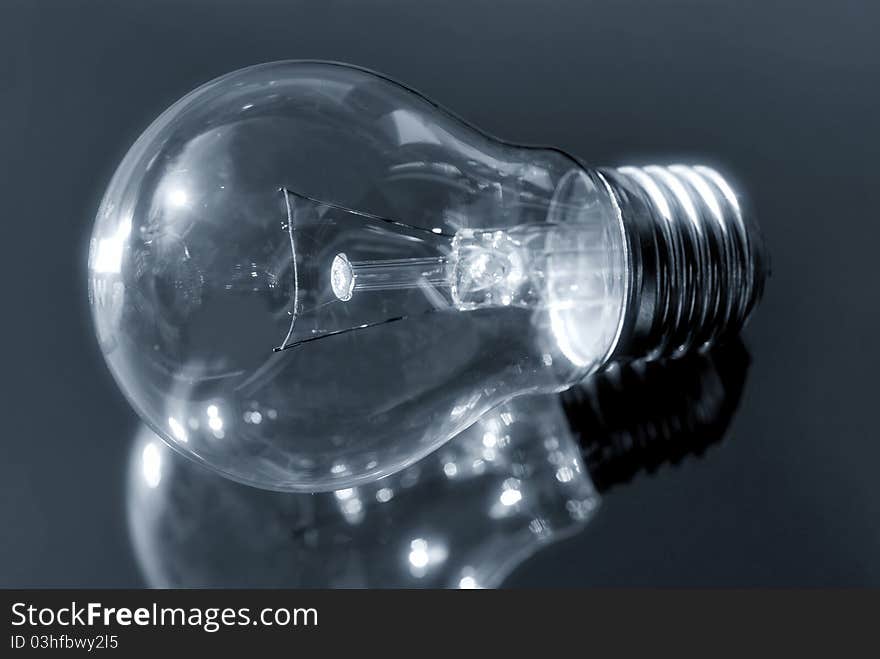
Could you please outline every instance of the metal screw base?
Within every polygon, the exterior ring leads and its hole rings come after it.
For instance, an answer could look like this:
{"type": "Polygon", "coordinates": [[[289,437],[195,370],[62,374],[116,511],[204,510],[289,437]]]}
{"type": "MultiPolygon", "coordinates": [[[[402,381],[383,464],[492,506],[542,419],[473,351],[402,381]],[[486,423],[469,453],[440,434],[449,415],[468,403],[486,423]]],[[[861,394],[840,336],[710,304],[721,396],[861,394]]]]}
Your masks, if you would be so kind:
{"type": "Polygon", "coordinates": [[[628,236],[632,274],[628,309],[621,338],[611,361],[657,358],[682,355],[696,348],[703,348],[740,331],[761,296],[768,269],[763,240],[757,227],[744,213],[732,188],[722,176],[708,167],[675,165],[667,167],[653,166],[600,171],[616,197],[628,236]]]}

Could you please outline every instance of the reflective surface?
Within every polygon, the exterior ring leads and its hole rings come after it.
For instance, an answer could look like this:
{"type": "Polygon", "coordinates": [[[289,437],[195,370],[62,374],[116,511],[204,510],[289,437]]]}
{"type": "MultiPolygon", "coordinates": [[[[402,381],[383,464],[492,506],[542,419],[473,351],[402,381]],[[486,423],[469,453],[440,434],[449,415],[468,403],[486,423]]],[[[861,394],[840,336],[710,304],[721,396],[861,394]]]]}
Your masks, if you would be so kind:
{"type": "Polygon", "coordinates": [[[588,520],[599,502],[561,409],[553,398],[529,398],[494,411],[441,449],[405,471],[369,485],[318,495],[275,493],[236,484],[174,455],[151,431],[142,427],[133,448],[129,478],[129,520],[134,547],[148,581],[156,587],[240,586],[257,587],[493,587],[540,545],[573,533],[588,520]]]}
{"type": "Polygon", "coordinates": [[[493,140],[412,91],[380,75],[333,63],[292,61],[253,66],[213,80],[176,102],[145,131],[118,167],[98,212],[88,260],[90,299],[100,346],[121,388],[147,423],[174,448],[237,480],[271,489],[305,491],[326,490],[370,481],[410,464],[471,424],[485,411],[519,393],[560,390],[599,365],[614,347],[624,311],[627,263],[619,210],[602,181],[561,151],[515,146],[493,140]]]}
{"type": "Polygon", "coordinates": [[[128,515],[133,546],[148,583],[156,587],[420,587],[485,588],[499,586],[509,573],[537,550],[583,529],[599,506],[599,492],[628,481],[634,475],[698,453],[723,438],[740,399],[749,359],[739,343],[716,348],[710,354],[605,372],[564,396],[522,397],[495,410],[432,455],[404,471],[369,485],[316,495],[274,493],[236,484],[173,454],[147,427],[140,429],[132,449],[128,479],[128,515]]]}
{"type": "Polygon", "coordinates": [[[876,391],[880,310],[873,305],[876,271],[879,142],[874,129],[880,93],[876,37],[880,6],[862,1],[778,3],[663,3],[647,0],[607,3],[558,0],[551,12],[530,3],[447,0],[443,2],[348,2],[343,20],[337,3],[250,1],[155,0],[149,3],[39,1],[0,3],[1,205],[5,221],[3,344],[3,456],[0,460],[0,583],[7,586],[134,587],[144,584],[130,547],[123,490],[136,417],[107,372],[94,338],[82,272],[96,207],[124,151],[161,111],[200,82],[254,62],[291,57],[339,58],[384,71],[421,89],[494,134],[535,143],[560,144],[601,164],[648,163],[672,154],[698,162],[709,154],[740,176],[739,186],[749,191],[773,254],[773,274],[765,300],[744,335],[753,359],[746,390],[726,443],[697,463],[690,461],[612,490],[585,532],[540,552],[505,581],[514,587],[663,586],[718,587],[880,586],[880,511],[876,391]]]}

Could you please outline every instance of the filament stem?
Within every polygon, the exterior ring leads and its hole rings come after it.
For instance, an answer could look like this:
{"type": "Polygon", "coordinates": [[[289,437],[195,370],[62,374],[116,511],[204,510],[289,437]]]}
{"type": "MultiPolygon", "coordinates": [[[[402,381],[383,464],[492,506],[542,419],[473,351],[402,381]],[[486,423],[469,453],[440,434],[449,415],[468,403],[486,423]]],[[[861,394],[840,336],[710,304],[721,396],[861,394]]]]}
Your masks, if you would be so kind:
{"type": "Polygon", "coordinates": [[[356,261],[349,261],[344,253],[340,253],[334,258],[331,268],[331,282],[334,293],[341,301],[349,301],[357,291],[398,290],[423,287],[427,284],[437,287],[449,287],[448,262],[447,257],[436,257],[356,261]]]}

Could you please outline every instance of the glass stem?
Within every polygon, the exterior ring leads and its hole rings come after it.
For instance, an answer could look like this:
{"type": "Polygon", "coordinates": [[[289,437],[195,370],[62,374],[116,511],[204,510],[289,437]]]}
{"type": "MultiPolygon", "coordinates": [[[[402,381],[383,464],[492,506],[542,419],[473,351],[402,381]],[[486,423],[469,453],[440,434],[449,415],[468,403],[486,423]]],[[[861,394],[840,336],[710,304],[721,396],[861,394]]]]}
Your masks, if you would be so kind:
{"type": "Polygon", "coordinates": [[[353,291],[386,290],[416,288],[428,283],[435,286],[449,286],[447,269],[448,261],[446,257],[430,257],[428,258],[391,259],[386,260],[354,261],[350,263],[354,280],[353,291]]]}

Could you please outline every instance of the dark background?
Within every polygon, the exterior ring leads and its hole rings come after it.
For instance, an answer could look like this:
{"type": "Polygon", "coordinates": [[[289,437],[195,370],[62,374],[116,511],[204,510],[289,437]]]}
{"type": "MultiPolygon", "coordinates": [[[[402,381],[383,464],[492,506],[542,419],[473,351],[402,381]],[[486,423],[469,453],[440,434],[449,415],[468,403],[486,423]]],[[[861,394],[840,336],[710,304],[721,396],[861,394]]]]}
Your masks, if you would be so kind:
{"type": "Polygon", "coordinates": [[[624,1],[442,0],[55,1],[0,0],[0,216],[3,222],[3,421],[0,456],[0,586],[128,586],[142,584],[128,541],[124,503],[124,468],[137,421],[109,376],[92,334],[86,295],[86,251],[92,219],[109,177],[132,141],[163,109],[192,88],[217,75],[252,63],[287,58],[323,58],[350,62],[382,71],[421,90],[487,131],[511,140],[556,144],[596,164],[705,159],[734,173],[756,206],[773,256],[774,278],[745,336],[753,361],[743,400],[727,441],[704,457],[612,491],[597,519],[580,536],[547,549],[512,575],[510,585],[880,586],[880,508],[876,386],[878,317],[875,264],[878,255],[880,58],[880,4],[865,2],[624,1]]]}

